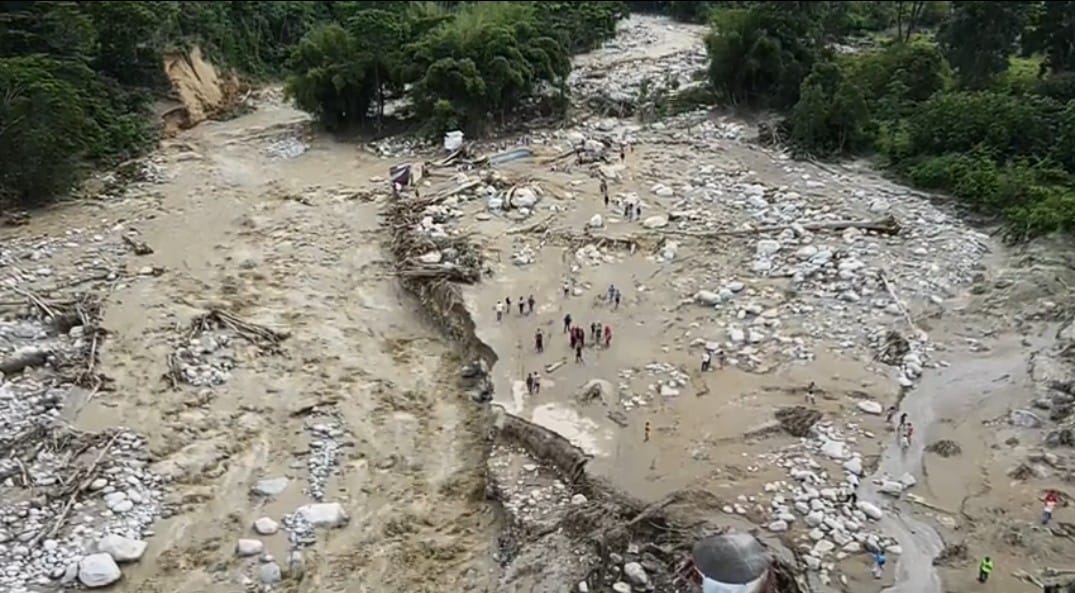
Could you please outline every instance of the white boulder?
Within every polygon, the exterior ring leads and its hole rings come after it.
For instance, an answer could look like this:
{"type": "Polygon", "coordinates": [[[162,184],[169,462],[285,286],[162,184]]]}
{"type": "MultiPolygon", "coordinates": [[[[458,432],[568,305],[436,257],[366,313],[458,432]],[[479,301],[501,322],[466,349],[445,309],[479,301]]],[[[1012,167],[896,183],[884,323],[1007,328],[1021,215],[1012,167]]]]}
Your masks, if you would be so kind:
{"type": "Polygon", "coordinates": [[[876,520],[880,520],[883,514],[880,508],[870,502],[861,500],[857,502],[857,508],[870,518],[876,520]]]}
{"type": "Polygon", "coordinates": [[[109,534],[100,539],[97,544],[97,550],[108,554],[117,562],[130,562],[140,560],[146,549],[147,543],[143,541],[127,538],[120,535],[113,534],[109,534]]]}
{"type": "Polygon", "coordinates": [[[236,546],[236,552],[238,556],[243,557],[255,556],[261,554],[264,550],[264,544],[260,540],[254,539],[239,539],[236,546]]]}
{"type": "Polygon", "coordinates": [[[296,512],[308,522],[315,527],[339,527],[344,525],[350,520],[347,514],[339,503],[314,503],[300,506],[296,512]]]}
{"type": "Polygon", "coordinates": [[[122,574],[114,559],[107,553],[101,552],[83,557],[78,563],[78,578],[82,585],[88,588],[98,588],[107,586],[116,582],[121,578],[122,574]]]}
{"type": "Polygon", "coordinates": [[[857,407],[863,412],[874,415],[880,415],[883,411],[883,406],[879,402],[867,400],[857,402],[857,407]]]}

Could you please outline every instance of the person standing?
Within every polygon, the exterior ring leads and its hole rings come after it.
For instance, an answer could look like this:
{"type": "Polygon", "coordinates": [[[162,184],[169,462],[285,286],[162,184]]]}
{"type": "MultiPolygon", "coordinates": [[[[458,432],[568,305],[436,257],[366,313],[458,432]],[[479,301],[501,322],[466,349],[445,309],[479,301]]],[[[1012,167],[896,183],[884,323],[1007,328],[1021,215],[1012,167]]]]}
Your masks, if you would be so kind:
{"type": "Polygon", "coordinates": [[[570,285],[568,281],[564,281],[564,282],[562,286],[563,297],[567,298],[569,297],[570,289],[570,285]]]}
{"type": "Polygon", "coordinates": [[[526,383],[528,394],[533,395],[534,391],[534,387],[535,385],[534,380],[533,373],[528,373],[526,377],[526,383]]]}
{"type": "Polygon", "coordinates": [[[612,337],[612,331],[609,325],[604,325],[604,345],[605,349],[609,349],[612,337]]]}
{"type": "Polygon", "coordinates": [[[535,298],[534,297],[532,293],[528,298],[527,302],[528,306],[528,310],[529,314],[532,314],[534,310],[534,306],[536,302],[535,298]]]}
{"type": "Polygon", "coordinates": [[[539,374],[535,372],[533,377],[534,385],[534,395],[540,394],[541,386],[541,379],[539,374]]]}
{"type": "Polygon", "coordinates": [[[620,306],[622,294],[618,289],[615,291],[614,300],[614,310],[618,310],[619,305],[620,306]]]}
{"type": "Polygon", "coordinates": [[[526,303],[523,297],[521,296],[520,295],[518,302],[519,314],[524,316],[525,312],[525,307],[526,303]]]}
{"type": "Polygon", "coordinates": [[[1059,498],[1054,491],[1050,490],[1045,495],[1043,503],[1043,509],[1041,519],[1041,524],[1046,525],[1050,522],[1059,498]]]}
{"type": "Polygon", "coordinates": [[[985,556],[982,560],[979,566],[979,572],[978,581],[981,583],[986,583],[994,567],[994,564],[992,560],[989,556],[985,556]]]}
{"type": "Polygon", "coordinates": [[[535,334],[535,343],[536,349],[539,354],[543,352],[543,336],[542,332],[539,328],[535,334]]]}
{"type": "Polygon", "coordinates": [[[505,309],[504,307],[504,303],[498,301],[495,307],[496,317],[497,321],[501,323],[505,309]]]}
{"type": "Polygon", "coordinates": [[[593,337],[593,344],[595,347],[599,346],[602,336],[603,330],[603,326],[601,322],[595,322],[595,329],[593,337]]]}
{"type": "Polygon", "coordinates": [[[707,350],[703,352],[702,358],[701,371],[705,372],[709,371],[711,366],[712,360],[712,354],[707,350]]]}
{"type": "Polygon", "coordinates": [[[610,303],[614,298],[615,294],[617,290],[614,284],[610,284],[607,291],[607,298],[610,303]]]}
{"type": "Polygon", "coordinates": [[[563,333],[567,333],[570,329],[572,318],[569,313],[565,315],[564,320],[563,333]]]}
{"type": "Polygon", "coordinates": [[[625,203],[624,208],[624,217],[626,220],[630,220],[631,216],[632,208],[630,203],[625,203]]]}
{"type": "Polygon", "coordinates": [[[575,361],[578,365],[583,363],[582,348],[582,343],[577,343],[575,347],[575,361]]]}
{"type": "Polygon", "coordinates": [[[640,220],[642,215],[642,208],[640,203],[635,204],[635,210],[634,214],[635,216],[635,220],[640,220]]]}
{"type": "Polygon", "coordinates": [[[806,401],[811,405],[816,405],[816,386],[815,382],[810,382],[806,390],[805,397],[806,401]]]}

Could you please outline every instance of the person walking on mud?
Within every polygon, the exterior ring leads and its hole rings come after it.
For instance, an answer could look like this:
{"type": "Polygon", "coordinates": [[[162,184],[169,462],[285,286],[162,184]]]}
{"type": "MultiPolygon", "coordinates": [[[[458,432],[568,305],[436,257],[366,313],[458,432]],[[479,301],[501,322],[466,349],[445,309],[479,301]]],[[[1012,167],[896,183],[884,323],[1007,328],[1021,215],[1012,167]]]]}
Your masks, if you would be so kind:
{"type": "Polygon", "coordinates": [[[565,299],[569,297],[570,289],[570,285],[568,281],[564,281],[562,286],[563,298],[566,298],[565,299]]]}
{"type": "Polygon", "coordinates": [[[572,318],[569,312],[568,314],[565,315],[564,320],[563,333],[568,333],[571,327],[572,318]]]}
{"type": "Polygon", "coordinates": [[[542,332],[539,328],[535,334],[535,344],[536,350],[539,354],[543,352],[543,336],[542,332]]]}
{"type": "Polygon", "coordinates": [[[710,370],[712,362],[712,355],[709,350],[705,350],[702,356],[701,369],[702,373],[707,372],[710,370]]]}
{"type": "Polygon", "coordinates": [[[874,576],[876,580],[882,578],[886,562],[886,558],[884,553],[882,550],[878,550],[875,554],[874,558],[875,562],[874,571],[874,576]]]}
{"type": "Polygon", "coordinates": [[[504,303],[498,301],[495,307],[496,317],[497,321],[501,323],[505,308],[504,303]]]}
{"type": "Polygon", "coordinates": [[[528,314],[532,314],[534,311],[534,306],[536,301],[532,293],[527,300],[528,310],[528,314]]]}
{"type": "Polygon", "coordinates": [[[607,298],[609,302],[612,302],[616,294],[617,290],[614,284],[610,284],[607,291],[607,298]]]}
{"type": "Polygon", "coordinates": [[[523,297],[521,296],[520,295],[518,302],[519,313],[520,315],[524,315],[525,313],[525,309],[526,303],[523,297]]]}
{"type": "Polygon", "coordinates": [[[534,394],[536,395],[540,394],[541,386],[541,378],[539,373],[535,372],[533,377],[534,385],[534,394]]]}
{"type": "Polygon", "coordinates": [[[989,556],[985,556],[980,563],[978,581],[981,583],[986,583],[994,567],[994,564],[992,560],[989,556]]]}
{"type": "Polygon", "coordinates": [[[610,345],[612,337],[612,330],[607,324],[604,328],[604,346],[606,350],[610,348],[610,345]]]}
{"type": "Polygon", "coordinates": [[[534,391],[534,387],[535,385],[534,380],[533,373],[528,373],[526,377],[526,385],[528,394],[533,395],[534,391]]]}
{"type": "Polygon", "coordinates": [[[634,214],[635,220],[641,220],[642,212],[642,207],[640,203],[635,204],[634,214]]]}
{"type": "Polygon", "coordinates": [[[609,204],[608,184],[606,179],[602,178],[600,182],[600,191],[602,195],[605,207],[608,208],[609,204]]]}
{"type": "Polygon", "coordinates": [[[582,347],[582,343],[577,343],[575,347],[575,361],[578,365],[583,363],[582,347]]]}
{"type": "Polygon", "coordinates": [[[812,381],[808,386],[805,393],[805,398],[807,403],[811,405],[816,405],[816,383],[812,381]]]}
{"type": "Polygon", "coordinates": [[[618,289],[615,291],[614,300],[614,310],[618,310],[619,305],[620,306],[622,295],[622,294],[618,289]]]}

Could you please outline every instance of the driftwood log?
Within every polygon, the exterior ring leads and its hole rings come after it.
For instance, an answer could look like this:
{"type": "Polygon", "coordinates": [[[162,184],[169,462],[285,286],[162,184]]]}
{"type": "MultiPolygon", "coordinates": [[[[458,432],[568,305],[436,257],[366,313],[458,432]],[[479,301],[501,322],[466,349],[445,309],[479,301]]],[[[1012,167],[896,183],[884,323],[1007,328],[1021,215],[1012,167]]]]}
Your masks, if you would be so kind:
{"type": "Polygon", "coordinates": [[[773,232],[777,232],[789,229],[800,228],[810,231],[840,231],[850,228],[855,228],[865,231],[871,231],[888,235],[896,235],[901,231],[902,227],[892,215],[876,220],[859,221],[851,220],[827,221],[814,222],[797,225],[792,224],[763,226],[749,229],[711,231],[661,230],[661,233],[698,237],[740,236],[773,232]]]}
{"type": "Polygon", "coordinates": [[[148,246],[145,242],[131,235],[127,234],[122,237],[125,244],[127,244],[132,250],[134,254],[139,256],[148,255],[154,253],[153,249],[148,246]]]}

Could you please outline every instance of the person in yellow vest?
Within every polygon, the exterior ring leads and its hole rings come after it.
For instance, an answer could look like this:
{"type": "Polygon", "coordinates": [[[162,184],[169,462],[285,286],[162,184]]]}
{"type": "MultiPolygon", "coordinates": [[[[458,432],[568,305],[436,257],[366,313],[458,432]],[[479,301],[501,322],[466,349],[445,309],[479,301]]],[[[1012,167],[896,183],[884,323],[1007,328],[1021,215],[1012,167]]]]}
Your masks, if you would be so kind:
{"type": "Polygon", "coordinates": [[[988,580],[990,574],[994,568],[994,564],[990,557],[986,556],[981,562],[979,568],[979,576],[978,578],[979,582],[984,583],[988,580]]]}

